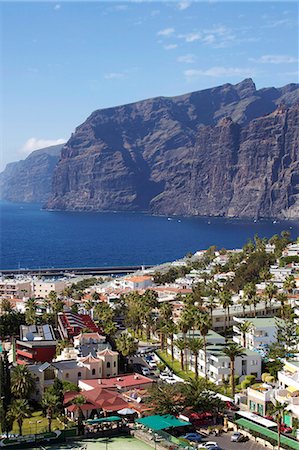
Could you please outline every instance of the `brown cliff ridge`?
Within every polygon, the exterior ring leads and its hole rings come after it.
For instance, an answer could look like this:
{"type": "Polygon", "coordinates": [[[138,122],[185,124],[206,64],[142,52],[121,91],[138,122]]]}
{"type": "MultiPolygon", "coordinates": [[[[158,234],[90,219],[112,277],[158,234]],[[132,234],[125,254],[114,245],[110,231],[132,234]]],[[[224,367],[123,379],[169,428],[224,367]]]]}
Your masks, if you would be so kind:
{"type": "Polygon", "coordinates": [[[172,98],[160,97],[93,112],[89,118],[77,128],[62,150],[60,159],[54,170],[51,196],[44,207],[51,209],[87,211],[147,211],[151,213],[165,215],[196,215],[205,216],[299,218],[298,114],[299,84],[291,84],[281,88],[268,88],[257,90],[251,78],[234,85],[229,84],[172,98]]]}

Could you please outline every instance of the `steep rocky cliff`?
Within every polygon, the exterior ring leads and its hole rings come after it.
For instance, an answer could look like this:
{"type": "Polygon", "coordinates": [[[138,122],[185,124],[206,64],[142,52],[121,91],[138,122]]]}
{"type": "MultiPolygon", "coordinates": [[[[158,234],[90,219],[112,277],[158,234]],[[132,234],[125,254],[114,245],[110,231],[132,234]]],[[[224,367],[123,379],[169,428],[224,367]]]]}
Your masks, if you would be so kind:
{"type": "Polygon", "coordinates": [[[219,87],[171,98],[160,97],[122,106],[96,111],[76,130],[62,150],[61,158],[55,169],[53,180],[53,194],[45,207],[52,209],[81,210],[145,210],[158,214],[173,214],[251,217],[299,217],[298,128],[298,85],[293,84],[280,88],[268,88],[257,90],[252,80],[248,79],[236,85],[227,84],[219,87]]]}
{"type": "Polygon", "coordinates": [[[39,202],[43,203],[47,201],[51,193],[52,180],[54,169],[59,159],[62,145],[58,145],[37,150],[33,152],[24,160],[8,164],[5,169],[0,175],[0,199],[16,202],[39,202]]]}

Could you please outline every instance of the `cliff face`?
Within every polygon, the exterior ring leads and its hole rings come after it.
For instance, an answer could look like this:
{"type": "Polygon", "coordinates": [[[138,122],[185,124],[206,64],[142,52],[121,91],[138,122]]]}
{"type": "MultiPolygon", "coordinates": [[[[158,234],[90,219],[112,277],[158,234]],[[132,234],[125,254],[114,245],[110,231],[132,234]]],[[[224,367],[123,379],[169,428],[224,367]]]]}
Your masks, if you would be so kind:
{"type": "Polygon", "coordinates": [[[0,175],[0,199],[16,202],[39,202],[44,203],[49,199],[51,192],[53,172],[56,165],[59,159],[62,145],[58,145],[34,151],[24,160],[8,164],[5,169],[0,175]]]}
{"type": "Polygon", "coordinates": [[[245,217],[299,217],[298,130],[298,85],[292,84],[279,89],[268,88],[257,91],[253,82],[249,79],[234,86],[230,84],[173,98],[157,98],[117,107],[95,111],[75,132],[62,150],[61,158],[55,169],[53,181],[53,194],[45,207],[53,209],[80,210],[146,210],[156,214],[219,215],[245,217]]]}

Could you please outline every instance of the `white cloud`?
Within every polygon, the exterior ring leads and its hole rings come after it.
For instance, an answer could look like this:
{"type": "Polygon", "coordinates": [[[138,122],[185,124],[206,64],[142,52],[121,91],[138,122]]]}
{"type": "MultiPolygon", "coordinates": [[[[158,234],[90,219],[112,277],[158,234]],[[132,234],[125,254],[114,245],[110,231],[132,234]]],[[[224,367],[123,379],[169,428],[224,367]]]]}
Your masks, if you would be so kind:
{"type": "Polygon", "coordinates": [[[152,17],[155,17],[159,15],[160,14],[160,10],[155,9],[157,10],[152,10],[150,14],[152,17]]]}
{"type": "Polygon", "coordinates": [[[180,38],[184,39],[186,43],[187,42],[193,42],[201,39],[202,35],[200,32],[192,32],[190,33],[184,34],[177,36],[180,38]]]}
{"type": "Polygon", "coordinates": [[[226,77],[249,76],[253,76],[254,70],[250,68],[226,67],[218,66],[203,70],[201,69],[193,69],[185,70],[184,73],[185,79],[188,81],[192,81],[201,77],[201,76],[220,77],[226,77]]]}
{"type": "Polygon", "coordinates": [[[113,6],[113,10],[116,11],[124,11],[128,9],[128,5],[124,4],[120,4],[113,6]]]}
{"type": "Polygon", "coordinates": [[[54,10],[60,10],[61,9],[61,5],[60,4],[56,4],[54,7],[54,10]]]}
{"type": "Polygon", "coordinates": [[[169,45],[164,45],[163,49],[164,48],[166,50],[172,50],[178,47],[178,45],[176,44],[167,44],[169,45]]]}
{"type": "Polygon", "coordinates": [[[296,63],[299,61],[296,58],[288,55],[277,55],[269,54],[267,55],[263,55],[259,58],[249,58],[249,60],[254,62],[266,64],[283,64],[296,63]]]}
{"type": "Polygon", "coordinates": [[[117,79],[124,78],[125,76],[125,74],[121,72],[109,72],[111,73],[106,73],[104,76],[105,79],[109,79],[109,80],[113,79],[117,79]]]}
{"type": "Polygon", "coordinates": [[[41,139],[33,137],[28,139],[20,150],[21,153],[27,155],[31,153],[33,151],[39,149],[44,148],[55,145],[64,144],[67,140],[63,138],[57,139],[41,139]]]}
{"type": "Polygon", "coordinates": [[[175,29],[173,28],[166,28],[162,30],[161,30],[158,32],[157,33],[158,36],[171,36],[175,31],[175,29]]]}
{"type": "Polygon", "coordinates": [[[184,63],[191,64],[195,62],[195,55],[191,54],[187,54],[185,55],[179,56],[177,59],[178,62],[184,63]]]}
{"type": "Polygon", "coordinates": [[[279,20],[270,21],[263,27],[268,28],[275,28],[283,26],[288,27],[292,27],[290,26],[296,25],[297,22],[293,21],[289,19],[281,19],[279,20]]]}
{"type": "Polygon", "coordinates": [[[190,2],[186,0],[184,2],[184,0],[180,2],[177,5],[178,9],[180,10],[184,10],[190,7],[191,6],[191,2],[190,2]]]}

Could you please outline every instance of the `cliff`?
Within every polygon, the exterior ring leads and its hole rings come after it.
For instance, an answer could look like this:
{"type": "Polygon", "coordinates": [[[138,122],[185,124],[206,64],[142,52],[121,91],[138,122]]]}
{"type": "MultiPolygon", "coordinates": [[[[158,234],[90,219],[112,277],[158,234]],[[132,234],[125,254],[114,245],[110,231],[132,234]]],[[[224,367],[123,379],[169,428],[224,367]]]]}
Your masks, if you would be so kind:
{"type": "Polygon", "coordinates": [[[56,165],[59,159],[62,145],[58,145],[37,150],[33,152],[24,160],[8,164],[5,169],[0,175],[0,199],[16,202],[31,202],[44,203],[49,199],[51,192],[53,172],[56,165]]]}
{"type": "Polygon", "coordinates": [[[280,88],[268,88],[257,90],[252,80],[248,79],[236,85],[227,84],[219,87],[171,98],[160,97],[122,106],[96,111],[78,128],[63,148],[61,158],[54,171],[52,196],[45,207],[53,209],[78,210],[139,210],[168,215],[173,214],[242,217],[299,217],[298,120],[298,85],[293,84],[280,88]]]}

